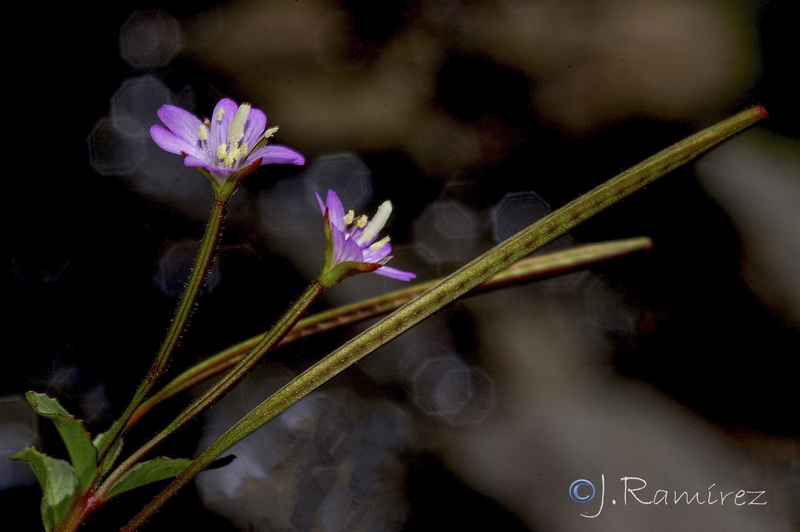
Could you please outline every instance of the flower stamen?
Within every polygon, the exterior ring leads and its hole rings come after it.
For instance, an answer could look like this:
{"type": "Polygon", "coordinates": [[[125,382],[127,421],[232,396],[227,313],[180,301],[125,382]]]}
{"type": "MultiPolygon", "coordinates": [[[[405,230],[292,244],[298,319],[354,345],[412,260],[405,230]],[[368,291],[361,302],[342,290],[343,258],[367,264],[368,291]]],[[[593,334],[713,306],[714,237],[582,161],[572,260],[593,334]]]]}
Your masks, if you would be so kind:
{"type": "Polygon", "coordinates": [[[265,132],[263,136],[264,139],[266,140],[270,138],[279,130],[279,126],[273,126],[275,127],[268,128],[265,132]]]}
{"type": "Polygon", "coordinates": [[[384,247],[390,242],[390,236],[386,236],[380,240],[377,241],[369,246],[372,251],[378,251],[384,247]]]}

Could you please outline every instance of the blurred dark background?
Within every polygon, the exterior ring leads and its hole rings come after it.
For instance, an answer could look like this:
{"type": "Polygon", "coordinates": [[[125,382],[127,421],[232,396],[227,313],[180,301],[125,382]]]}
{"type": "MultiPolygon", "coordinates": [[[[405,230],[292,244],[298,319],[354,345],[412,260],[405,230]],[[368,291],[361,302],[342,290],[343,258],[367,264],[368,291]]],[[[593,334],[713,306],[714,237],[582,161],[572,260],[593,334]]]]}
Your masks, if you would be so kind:
{"type": "MultiPolygon", "coordinates": [[[[275,140],[305,154],[305,167],[263,167],[236,193],[210,281],[170,369],[171,374],[265,329],[317,273],[322,259],[321,223],[313,194],[334,187],[346,203],[369,214],[386,198],[396,206],[389,228],[400,268],[417,271],[421,281],[445,275],[534,220],[684,136],[751,105],[766,106],[770,119],[585,223],[546,249],[641,235],[652,237],[655,248],[560,277],[459,301],[378,351],[241,444],[231,465],[204,473],[151,522],[147,530],[170,530],[180,522],[200,530],[425,530],[444,527],[514,530],[800,530],[800,455],[795,363],[800,346],[800,113],[797,108],[797,2],[742,0],[605,0],[389,1],[277,0],[271,1],[124,3],[96,10],[72,5],[11,16],[26,38],[8,43],[9,127],[7,157],[6,344],[0,387],[0,449],[5,457],[33,444],[54,456],[65,455],[51,426],[32,415],[21,396],[28,390],[50,393],[99,433],[120,413],[149,365],[169,322],[212,201],[206,179],[154,145],[147,134],[159,106],[170,101],[203,116],[223,95],[261,108],[280,129],[275,140]],[[596,520],[578,516],[596,511],[568,499],[570,482],[587,477],[599,486],[600,474],[620,498],[619,477],[641,476],[653,490],[766,490],[767,506],[608,506],[596,520]]],[[[359,325],[284,347],[206,416],[168,440],[160,451],[167,456],[191,456],[271,391],[361,329],[359,325]]],[[[0,507],[21,523],[1,530],[39,530],[39,488],[24,464],[0,463],[0,507]]],[[[328,292],[315,311],[401,288],[401,282],[361,275],[328,292]]],[[[158,486],[127,494],[97,512],[85,530],[115,530],[155,493],[158,486]]],[[[130,436],[129,450],[161,426],[188,396],[161,407],[130,436]]]]}

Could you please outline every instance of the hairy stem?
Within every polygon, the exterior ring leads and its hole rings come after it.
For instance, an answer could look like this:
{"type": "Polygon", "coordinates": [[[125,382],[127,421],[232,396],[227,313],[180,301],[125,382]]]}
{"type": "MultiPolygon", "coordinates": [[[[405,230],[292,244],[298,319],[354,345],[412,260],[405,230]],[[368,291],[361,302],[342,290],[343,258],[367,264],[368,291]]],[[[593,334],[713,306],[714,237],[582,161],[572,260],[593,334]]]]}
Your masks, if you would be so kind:
{"type": "Polygon", "coordinates": [[[102,464],[106,455],[126,428],[130,417],[148,395],[164,372],[186,326],[205,281],[210,268],[212,259],[220,241],[222,225],[227,210],[228,200],[215,199],[190,275],[174,316],[157,355],[146,376],[135,392],[130,403],[124,412],[112,425],[103,438],[98,450],[98,463],[102,464]]]}

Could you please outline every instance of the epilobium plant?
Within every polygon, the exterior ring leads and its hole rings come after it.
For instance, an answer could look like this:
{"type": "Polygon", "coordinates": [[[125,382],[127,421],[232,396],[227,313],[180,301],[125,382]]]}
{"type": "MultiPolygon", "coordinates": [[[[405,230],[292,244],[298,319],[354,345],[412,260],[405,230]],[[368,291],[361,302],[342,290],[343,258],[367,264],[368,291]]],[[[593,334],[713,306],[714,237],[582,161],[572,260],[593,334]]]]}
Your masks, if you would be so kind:
{"type": "Polygon", "coordinates": [[[153,140],[166,151],[184,156],[185,165],[198,168],[210,181],[215,200],[192,272],[168,331],[152,365],[128,406],[106,432],[91,437],[80,420],[72,416],[55,399],[30,391],[26,398],[37,413],[53,421],[68,451],[69,461],[56,459],[30,447],[12,458],[30,463],[42,488],[41,514],[46,532],[72,532],[78,530],[90,514],[113,498],[139,486],[172,478],[172,482],[121,530],[132,531],[142,526],[166,501],[229,448],[343,370],[452,301],[474,289],[559,271],[651,246],[647,238],[593,245],[525,261],[524,267],[514,265],[539,248],[605,208],[697,156],[722,141],[767,116],[762,107],[751,108],[671,146],[557,210],[442,279],[357,305],[301,319],[310,305],[325,289],[357,274],[370,272],[403,281],[412,281],[416,274],[386,266],[392,258],[389,238],[380,235],[392,212],[391,202],[383,202],[371,220],[345,210],[335,191],[328,191],[325,201],[317,194],[326,241],[320,274],[263,336],[243,342],[191,368],[159,391],[153,392],[187,324],[220,237],[222,223],[229,199],[244,178],[264,164],[304,164],[303,156],[289,148],[268,143],[277,128],[266,129],[266,115],[252,106],[222,99],[210,117],[202,120],[182,109],[165,104],[157,113],[168,129],[156,124],[150,129],[153,140]],[[340,324],[392,312],[314,364],[248,413],[193,460],[182,458],[142,459],[160,442],[217,401],[246,375],[265,353],[286,341],[340,324]],[[146,443],[123,458],[122,436],[156,404],[180,391],[221,374],[219,379],[146,443]]]}

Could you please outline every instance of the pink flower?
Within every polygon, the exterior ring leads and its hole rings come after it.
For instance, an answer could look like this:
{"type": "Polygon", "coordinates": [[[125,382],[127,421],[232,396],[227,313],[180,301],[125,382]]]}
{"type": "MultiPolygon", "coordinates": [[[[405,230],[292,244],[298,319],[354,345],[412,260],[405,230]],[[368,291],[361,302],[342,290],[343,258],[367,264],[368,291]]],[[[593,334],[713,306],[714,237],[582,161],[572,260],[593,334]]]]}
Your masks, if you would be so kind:
{"type": "Polygon", "coordinates": [[[267,164],[304,164],[304,157],[288,147],[268,144],[268,140],[277,128],[266,130],[267,118],[263,112],[246,103],[239,105],[229,99],[222,99],[217,104],[211,117],[202,120],[185,110],[169,104],[163,106],[156,112],[168,129],[154,124],[150,130],[151,136],[157,145],[166,151],[185,156],[184,165],[205,170],[221,187],[233,173],[249,173],[259,166],[267,164]]]}
{"type": "Polygon", "coordinates": [[[318,193],[316,199],[325,218],[326,236],[328,241],[323,272],[319,280],[326,286],[331,286],[345,278],[358,273],[372,272],[403,281],[408,281],[415,278],[416,274],[385,266],[392,259],[391,248],[388,236],[378,239],[379,233],[383,228],[392,211],[391,203],[387,201],[380,205],[372,221],[363,215],[356,216],[352,210],[346,213],[338,196],[333,190],[329,190],[324,204],[318,193]]]}

